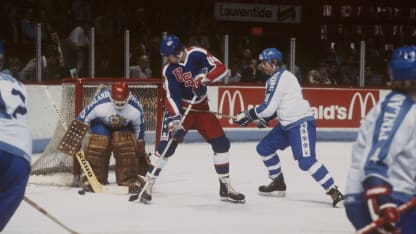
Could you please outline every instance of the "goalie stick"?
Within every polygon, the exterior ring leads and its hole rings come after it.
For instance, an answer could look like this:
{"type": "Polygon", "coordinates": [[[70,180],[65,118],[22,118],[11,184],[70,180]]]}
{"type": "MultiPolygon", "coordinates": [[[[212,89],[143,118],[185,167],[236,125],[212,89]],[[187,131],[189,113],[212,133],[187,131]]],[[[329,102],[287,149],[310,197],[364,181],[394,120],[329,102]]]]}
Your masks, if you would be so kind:
{"type": "MultiPolygon", "coordinates": [[[[102,192],[107,193],[124,194],[128,194],[128,186],[105,186],[100,183],[94,173],[89,163],[85,158],[84,152],[82,150],[78,150],[74,155],[79,163],[89,182],[91,186],[93,191],[97,193],[102,192]]],[[[59,121],[66,132],[68,130],[68,126],[62,114],[58,109],[49,91],[47,86],[45,86],[45,92],[52,106],[58,117],[59,121]]]]}
{"type": "Polygon", "coordinates": [[[26,196],[24,196],[24,201],[28,203],[31,206],[47,217],[60,226],[70,233],[73,234],[80,234],[74,230],[70,228],[66,225],[60,221],[55,217],[50,214],[44,209],[37,204],[32,200],[26,196]]]}
{"type": "MultiPolygon", "coordinates": [[[[379,227],[385,222],[384,218],[380,218],[372,222],[366,226],[357,231],[357,234],[367,234],[379,227]]],[[[416,207],[416,198],[414,198],[409,201],[405,203],[398,207],[398,210],[400,214],[401,214],[411,209],[416,207]]]]}
{"type": "MultiPolygon", "coordinates": [[[[149,176],[149,177],[153,177],[160,164],[165,158],[165,156],[171,144],[173,143],[174,139],[172,138],[170,138],[157,163],[154,167],[149,176]]],[[[143,202],[146,203],[141,199],[143,195],[149,185],[149,181],[147,180],[144,185],[142,189],[139,193],[132,195],[129,197],[129,201],[134,201],[138,199],[143,202]]],[[[197,97],[195,94],[190,103],[186,109],[183,116],[182,116],[180,124],[182,125],[190,111],[198,96],[197,97]]]]}

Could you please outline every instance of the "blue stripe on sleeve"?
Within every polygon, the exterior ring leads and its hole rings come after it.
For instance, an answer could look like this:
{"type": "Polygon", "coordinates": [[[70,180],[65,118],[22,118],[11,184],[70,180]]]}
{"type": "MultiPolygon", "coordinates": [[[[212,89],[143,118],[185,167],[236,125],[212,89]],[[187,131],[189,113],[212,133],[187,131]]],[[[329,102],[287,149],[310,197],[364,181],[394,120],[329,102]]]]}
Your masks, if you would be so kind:
{"type": "Polygon", "coordinates": [[[274,74],[268,79],[266,87],[266,91],[265,98],[262,104],[255,109],[257,114],[259,115],[261,112],[265,111],[270,104],[275,94],[275,92],[276,90],[281,77],[284,72],[284,70],[283,68],[279,68],[276,72],[275,74],[274,74]]]}
{"type": "Polygon", "coordinates": [[[85,107],[77,117],[77,120],[81,121],[85,121],[86,117],[94,110],[94,108],[101,104],[111,102],[110,96],[103,92],[104,93],[99,94],[89,105],[85,107]]]}

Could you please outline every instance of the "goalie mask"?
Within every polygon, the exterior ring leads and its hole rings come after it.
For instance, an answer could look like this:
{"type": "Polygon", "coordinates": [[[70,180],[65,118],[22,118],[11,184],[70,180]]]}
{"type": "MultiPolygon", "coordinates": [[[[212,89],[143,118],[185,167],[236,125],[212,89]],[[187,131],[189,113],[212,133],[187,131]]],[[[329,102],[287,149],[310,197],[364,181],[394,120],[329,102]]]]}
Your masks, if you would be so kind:
{"type": "Polygon", "coordinates": [[[111,94],[110,98],[113,104],[116,109],[121,110],[125,108],[127,106],[130,95],[129,89],[127,84],[124,82],[116,82],[112,85],[111,90],[111,94]]]}

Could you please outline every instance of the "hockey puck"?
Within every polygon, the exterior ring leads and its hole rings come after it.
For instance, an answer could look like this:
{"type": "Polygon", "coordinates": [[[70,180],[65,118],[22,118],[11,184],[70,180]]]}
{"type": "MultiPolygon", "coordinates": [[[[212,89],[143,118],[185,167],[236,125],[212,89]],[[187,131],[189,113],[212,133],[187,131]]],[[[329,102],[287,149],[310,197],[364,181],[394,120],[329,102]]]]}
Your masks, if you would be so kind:
{"type": "Polygon", "coordinates": [[[82,189],[78,191],[78,194],[81,195],[85,195],[86,191],[83,189],[82,189]]]}

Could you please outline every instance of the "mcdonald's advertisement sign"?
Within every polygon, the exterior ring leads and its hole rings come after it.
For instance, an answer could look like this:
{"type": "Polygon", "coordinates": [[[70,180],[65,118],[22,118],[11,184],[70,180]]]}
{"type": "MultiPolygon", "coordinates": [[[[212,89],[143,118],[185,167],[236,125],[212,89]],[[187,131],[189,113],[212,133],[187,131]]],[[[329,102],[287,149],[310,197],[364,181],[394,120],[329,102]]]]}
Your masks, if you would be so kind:
{"type": "MultiPolygon", "coordinates": [[[[303,91],[304,97],[309,101],[313,113],[317,121],[317,128],[349,128],[353,129],[359,127],[362,120],[371,109],[380,100],[380,90],[376,89],[346,89],[338,88],[334,89],[326,88],[305,88],[303,91]]],[[[264,96],[264,87],[218,86],[218,95],[217,112],[229,115],[235,115],[243,110],[246,110],[260,104],[263,100],[264,96]]],[[[230,119],[218,117],[223,127],[230,128],[237,128],[238,126],[232,123],[230,119]]],[[[250,125],[250,127],[255,127],[255,125],[250,125]]]]}

